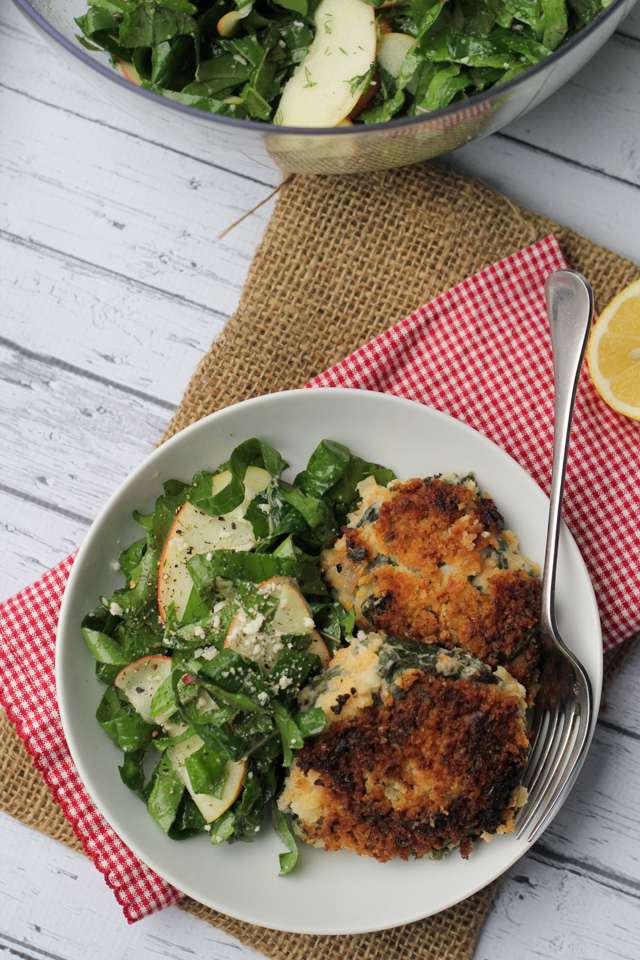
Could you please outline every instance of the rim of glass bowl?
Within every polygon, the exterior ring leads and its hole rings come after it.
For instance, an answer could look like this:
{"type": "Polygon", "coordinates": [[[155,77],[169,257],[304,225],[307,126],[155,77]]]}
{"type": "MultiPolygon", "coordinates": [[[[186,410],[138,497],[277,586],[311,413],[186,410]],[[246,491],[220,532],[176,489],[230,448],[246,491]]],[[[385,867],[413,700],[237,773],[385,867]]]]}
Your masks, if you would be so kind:
{"type": "Polygon", "coordinates": [[[111,80],[138,95],[163,104],[170,109],[188,116],[193,115],[217,125],[231,129],[236,128],[257,133],[275,132],[280,136],[338,137],[365,136],[384,130],[394,131],[450,116],[462,109],[491,100],[497,92],[504,93],[516,88],[522,82],[556,63],[595,31],[629,0],[615,0],[587,26],[543,60],[531,66],[520,75],[500,85],[477,93],[465,100],[456,102],[420,117],[407,117],[386,121],[382,124],[360,125],[338,128],[281,127],[254,120],[244,120],[208,112],[171,100],[137,85],[119,75],[113,68],[93,59],[77,44],[73,43],[60,33],[40,14],[32,7],[28,0],[12,0],[15,4],[45,32],[79,60],[111,80]]]}

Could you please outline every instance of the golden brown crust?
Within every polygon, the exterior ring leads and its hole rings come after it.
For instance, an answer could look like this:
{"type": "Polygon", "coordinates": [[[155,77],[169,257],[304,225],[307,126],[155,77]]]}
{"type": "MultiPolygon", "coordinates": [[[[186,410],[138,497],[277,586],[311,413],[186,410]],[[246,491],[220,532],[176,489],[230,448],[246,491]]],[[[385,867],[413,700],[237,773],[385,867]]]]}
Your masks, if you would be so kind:
{"type": "Polygon", "coordinates": [[[524,560],[503,541],[504,523],[492,500],[467,486],[437,479],[397,482],[379,505],[377,517],[356,527],[344,527],[342,538],[322,556],[324,575],[347,610],[355,604],[357,625],[392,635],[437,642],[450,648],[461,645],[493,667],[503,665],[531,691],[537,675],[538,657],[537,628],[540,604],[540,581],[519,563],[524,560]]]}
{"type": "Polygon", "coordinates": [[[513,797],[525,769],[528,744],[518,696],[510,694],[499,685],[463,679],[452,680],[413,671],[405,679],[406,694],[399,699],[366,708],[354,718],[333,723],[325,733],[309,741],[297,755],[290,777],[290,787],[300,797],[312,798],[310,819],[299,818],[298,826],[305,838],[330,850],[347,849],[385,861],[394,858],[422,857],[456,844],[465,858],[469,855],[473,839],[482,834],[512,829],[513,797]]]}

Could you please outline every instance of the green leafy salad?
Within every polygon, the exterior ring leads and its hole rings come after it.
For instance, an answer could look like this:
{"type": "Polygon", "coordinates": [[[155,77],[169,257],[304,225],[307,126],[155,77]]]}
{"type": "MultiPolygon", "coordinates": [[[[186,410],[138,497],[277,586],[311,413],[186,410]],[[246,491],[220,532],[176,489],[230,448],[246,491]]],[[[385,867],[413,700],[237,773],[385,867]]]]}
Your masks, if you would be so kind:
{"type": "Polygon", "coordinates": [[[611,0],[234,0],[89,0],[90,10],[76,21],[84,36],[78,38],[89,50],[106,49],[117,68],[130,80],[175,101],[218,114],[291,126],[322,127],[387,121],[393,117],[414,116],[443,107],[512,78],[543,59],[592,20],[611,0]]]}
{"type": "MultiPolygon", "coordinates": [[[[326,717],[320,708],[301,710],[298,703],[299,690],[328,664],[334,650],[353,629],[353,621],[329,595],[320,575],[319,554],[332,541],[359,499],[355,485],[370,475],[386,485],[395,474],[353,455],[340,442],[322,441],[292,486],[279,478],[287,465],[275,449],[254,438],[239,445],[218,471],[197,473],[191,483],[169,480],[150,515],[134,513],[143,535],[123,551],[118,562],[127,583],[85,616],[81,629],[96,662],[96,675],[107,686],[97,711],[98,723],[123,754],[120,777],[141,799],[161,829],[175,841],[206,831],[213,843],[255,840],[267,807],[278,794],[285,772],[306,737],[323,732],[326,717]]],[[[274,826],[288,850],[280,856],[282,874],[292,870],[298,853],[284,815],[273,805],[274,826]]]]}

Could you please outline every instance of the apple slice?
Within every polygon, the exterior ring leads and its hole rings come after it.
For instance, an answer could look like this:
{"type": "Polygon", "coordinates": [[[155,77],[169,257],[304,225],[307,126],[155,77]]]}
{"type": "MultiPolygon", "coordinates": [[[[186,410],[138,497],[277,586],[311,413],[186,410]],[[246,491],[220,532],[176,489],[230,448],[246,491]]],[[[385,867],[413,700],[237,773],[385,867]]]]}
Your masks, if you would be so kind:
{"type": "Polygon", "coordinates": [[[271,622],[275,630],[281,634],[286,634],[298,636],[309,635],[312,639],[307,651],[320,657],[323,669],[327,666],[331,658],[328,650],[322,638],[315,628],[311,611],[295,579],[284,577],[276,577],[262,583],[258,588],[260,592],[268,592],[272,595],[278,597],[279,602],[271,622]]]}
{"type": "Polygon", "coordinates": [[[226,766],[227,772],[227,779],[220,799],[204,793],[196,793],[193,789],[185,763],[186,759],[203,745],[203,741],[197,734],[182,742],[166,749],[166,754],[178,776],[185,786],[207,823],[211,823],[220,817],[233,803],[240,793],[247,769],[248,762],[245,758],[236,762],[228,761],[226,766]]]}
{"type": "Polygon", "coordinates": [[[232,519],[229,515],[222,518],[209,516],[188,502],[179,511],[167,537],[159,565],[158,596],[159,611],[163,621],[166,622],[166,612],[171,602],[174,603],[176,619],[182,620],[193,585],[187,566],[188,560],[195,555],[208,553],[218,549],[241,551],[251,549],[256,543],[251,522],[241,518],[232,519]]]}
{"type": "Polygon", "coordinates": [[[150,707],[154,696],[158,688],[171,673],[172,658],[160,655],[148,655],[123,668],[117,675],[115,681],[115,686],[123,692],[131,704],[144,720],[149,723],[161,723],[166,716],[155,717],[151,715],[150,707]]]}
{"type": "Polygon", "coordinates": [[[270,669],[277,661],[283,648],[281,640],[282,635],[308,636],[312,639],[306,651],[318,655],[324,668],[328,665],[330,658],[328,650],[321,636],[315,629],[310,609],[294,578],[276,577],[261,583],[258,588],[259,593],[272,596],[278,599],[278,605],[270,618],[266,622],[261,615],[251,616],[241,609],[230,624],[224,646],[270,669]]]}
{"type": "Polygon", "coordinates": [[[400,74],[400,69],[403,61],[410,48],[416,44],[416,39],[408,34],[390,32],[382,35],[377,47],[376,57],[377,61],[391,76],[398,78],[400,74]]]}
{"type": "Polygon", "coordinates": [[[316,33],[306,56],[285,86],[274,122],[284,126],[313,127],[334,127],[349,115],[362,95],[365,81],[376,54],[376,29],[374,8],[362,0],[322,0],[315,14],[316,33]]]}
{"type": "Polygon", "coordinates": [[[130,62],[126,62],[119,59],[115,59],[115,69],[119,72],[129,81],[137,85],[142,85],[142,79],[136,67],[130,62]]]}
{"type": "Polygon", "coordinates": [[[251,12],[253,5],[253,0],[249,0],[242,8],[230,11],[223,15],[218,22],[217,27],[218,34],[223,37],[227,38],[235,36],[238,31],[240,21],[248,16],[251,12]]]}
{"type": "MultiPolygon", "coordinates": [[[[261,468],[249,467],[245,479],[245,500],[238,507],[221,517],[212,517],[188,502],[180,509],[170,530],[160,559],[158,585],[158,605],[162,621],[166,624],[166,611],[173,601],[177,619],[181,622],[193,585],[187,566],[187,561],[196,554],[204,554],[220,549],[239,551],[249,551],[256,543],[251,523],[243,518],[249,504],[256,495],[267,487],[271,479],[269,473],[261,468]]],[[[213,496],[217,494],[231,481],[231,472],[225,471],[213,478],[212,489],[213,496]]]]}
{"type": "MultiPolygon", "coordinates": [[[[245,475],[244,482],[246,496],[242,504],[225,515],[230,518],[242,517],[246,512],[248,505],[255,496],[267,488],[272,477],[266,470],[256,467],[248,467],[245,475]]],[[[231,473],[228,469],[221,473],[214,476],[212,482],[212,495],[217,495],[231,482],[231,473]]]]}

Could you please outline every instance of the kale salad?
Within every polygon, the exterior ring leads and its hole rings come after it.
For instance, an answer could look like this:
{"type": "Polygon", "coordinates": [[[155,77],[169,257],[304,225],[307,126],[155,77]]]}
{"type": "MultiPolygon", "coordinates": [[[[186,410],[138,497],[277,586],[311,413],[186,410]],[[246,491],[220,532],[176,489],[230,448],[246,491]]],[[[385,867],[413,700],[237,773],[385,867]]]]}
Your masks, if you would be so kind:
{"type": "Polygon", "coordinates": [[[240,444],[216,471],[199,471],[190,483],[169,479],[151,514],[134,513],[142,534],[113,561],[126,583],[87,614],[82,623],[82,632],[95,661],[96,676],[107,686],[96,713],[99,724],[123,755],[119,771],[123,783],[140,797],[160,828],[175,841],[205,832],[214,844],[255,840],[270,805],[276,830],[288,850],[280,856],[281,873],[289,873],[297,861],[297,848],[284,814],[273,804],[294,754],[307,737],[323,732],[326,720],[321,708],[301,709],[297,695],[327,665],[334,651],[353,630],[354,621],[330,595],[321,577],[319,558],[358,501],[357,483],[370,475],[383,485],[395,478],[392,471],[364,461],[338,442],[323,440],[292,485],[280,479],[287,464],[274,448],[254,438],[240,444]]]}
{"type": "Polygon", "coordinates": [[[594,19],[612,0],[234,0],[89,0],[89,11],[76,21],[82,32],[79,40],[87,49],[108,51],[116,68],[129,80],[175,101],[213,113],[288,126],[327,127],[384,122],[394,117],[418,116],[507,81],[539,62],[594,19]]]}

